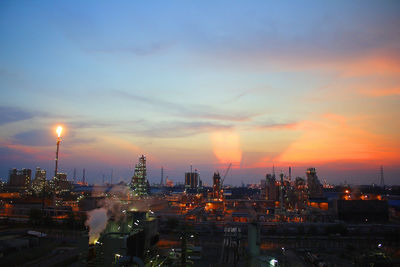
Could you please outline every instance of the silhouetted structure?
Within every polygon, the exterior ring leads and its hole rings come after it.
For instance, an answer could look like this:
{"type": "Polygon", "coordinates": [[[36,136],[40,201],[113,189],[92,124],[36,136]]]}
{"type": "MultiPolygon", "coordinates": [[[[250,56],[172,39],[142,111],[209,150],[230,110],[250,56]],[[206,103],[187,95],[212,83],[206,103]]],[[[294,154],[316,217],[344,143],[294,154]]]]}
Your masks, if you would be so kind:
{"type": "Polygon", "coordinates": [[[318,198],[323,196],[323,191],[322,186],[320,182],[316,173],[316,169],[314,168],[308,168],[306,172],[307,178],[308,191],[309,191],[310,198],[318,198]]]}
{"type": "Polygon", "coordinates": [[[267,174],[266,177],[266,181],[265,196],[266,200],[272,200],[276,201],[277,199],[277,192],[275,176],[270,174],[267,174]]]}
{"type": "Polygon", "coordinates": [[[380,187],[384,188],[385,186],[384,177],[383,166],[380,166],[380,187]]]}
{"type": "Polygon", "coordinates": [[[161,169],[161,178],[160,185],[163,186],[163,182],[164,178],[163,180],[164,176],[163,166],[161,169]]]}

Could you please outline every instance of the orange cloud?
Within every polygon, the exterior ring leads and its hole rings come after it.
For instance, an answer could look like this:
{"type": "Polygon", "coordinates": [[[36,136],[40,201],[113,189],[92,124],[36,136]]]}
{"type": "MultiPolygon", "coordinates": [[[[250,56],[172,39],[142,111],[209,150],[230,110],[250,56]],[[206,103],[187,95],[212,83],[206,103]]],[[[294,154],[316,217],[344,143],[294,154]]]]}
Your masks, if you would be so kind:
{"type": "Polygon", "coordinates": [[[345,76],[359,76],[382,75],[395,75],[400,73],[400,66],[399,62],[387,56],[375,55],[377,56],[365,57],[357,60],[345,62],[342,67],[344,71],[345,76]]]}
{"type": "Polygon", "coordinates": [[[277,159],[278,162],[307,163],[320,163],[336,161],[376,161],[388,163],[400,162],[400,152],[398,143],[394,144],[387,141],[384,136],[373,134],[363,129],[352,123],[345,117],[335,114],[325,114],[319,120],[313,121],[305,121],[299,127],[303,133],[301,137],[289,146],[277,159]]]}
{"type": "Polygon", "coordinates": [[[362,89],[359,91],[363,94],[374,97],[389,96],[400,96],[400,88],[384,88],[378,89],[362,89]]]}
{"type": "MultiPolygon", "coordinates": [[[[0,143],[0,146],[3,146],[15,151],[18,152],[22,153],[22,155],[29,155],[29,157],[33,158],[36,160],[48,160],[52,158],[51,153],[48,148],[49,147],[43,148],[35,146],[22,145],[4,142],[5,143],[0,143]]],[[[55,147],[54,149],[54,154],[55,152],[55,147]]]]}
{"type": "Polygon", "coordinates": [[[267,129],[274,130],[295,130],[297,129],[298,123],[296,122],[294,123],[278,123],[274,124],[258,125],[254,128],[261,130],[267,129]]]}

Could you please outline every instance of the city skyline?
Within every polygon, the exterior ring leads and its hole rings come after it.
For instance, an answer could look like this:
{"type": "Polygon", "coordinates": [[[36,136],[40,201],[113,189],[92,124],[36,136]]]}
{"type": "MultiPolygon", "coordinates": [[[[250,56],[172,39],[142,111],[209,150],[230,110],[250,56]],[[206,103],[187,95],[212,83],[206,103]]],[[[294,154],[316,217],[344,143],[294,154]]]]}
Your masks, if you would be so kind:
{"type": "Polygon", "coordinates": [[[38,3],[3,1],[0,6],[0,178],[7,180],[9,168],[45,168],[50,175],[55,166],[56,126],[64,125],[63,140],[60,147],[60,169],[70,173],[67,179],[72,179],[72,170],[86,168],[89,183],[101,183],[103,174],[108,175],[114,169],[114,176],[129,181],[133,174],[133,167],[139,155],[147,155],[150,182],[159,182],[161,166],[174,182],[184,182],[184,174],[192,163],[200,172],[202,180],[211,185],[213,171],[222,171],[232,162],[230,184],[257,183],[276,166],[278,172],[292,166],[294,176],[304,176],[308,166],[317,168],[318,176],[334,183],[380,184],[379,167],[384,165],[385,183],[397,183],[400,171],[400,126],[398,122],[400,93],[400,4],[394,1],[365,1],[322,3],[314,0],[301,3],[255,1],[253,5],[226,1],[196,4],[176,1],[151,5],[124,2],[119,5],[110,5],[104,2],[89,3],[73,2],[56,4],[44,1],[38,3]]]}

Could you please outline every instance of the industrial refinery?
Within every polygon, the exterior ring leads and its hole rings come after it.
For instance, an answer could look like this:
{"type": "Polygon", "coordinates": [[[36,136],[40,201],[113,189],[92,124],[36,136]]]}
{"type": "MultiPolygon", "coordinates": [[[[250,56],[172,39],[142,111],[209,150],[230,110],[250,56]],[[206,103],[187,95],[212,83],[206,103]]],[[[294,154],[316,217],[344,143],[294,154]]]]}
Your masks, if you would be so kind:
{"type": "Polygon", "coordinates": [[[379,0],[323,1],[318,0],[188,1],[120,1],[44,0],[28,1],[0,0],[0,266],[101,267],[400,267],[400,0],[379,0]]]}
{"type": "Polygon", "coordinates": [[[0,214],[3,229],[1,233],[1,264],[85,266],[336,266],[338,261],[343,266],[373,262],[379,265],[398,263],[396,256],[399,246],[399,214],[397,205],[400,188],[385,186],[381,167],[381,185],[360,186],[321,184],[316,168],[305,169],[303,177],[292,177],[293,167],[287,167],[287,172],[281,171],[277,173],[274,165],[258,183],[236,187],[229,185],[229,173],[235,171],[230,162],[221,173],[217,171],[213,174],[211,186],[205,185],[198,169],[191,166],[189,171],[182,174],[183,183],[173,184],[167,177],[164,184],[164,167],[161,168],[160,183],[149,185],[146,155],[139,155],[129,183],[87,184],[84,169],[81,181],[76,181],[75,172],[73,181],[68,180],[67,175],[59,171],[61,132],[60,126],[57,131],[55,166],[54,176],[47,181],[46,171],[37,166],[34,178],[30,169],[10,169],[9,182],[2,184],[0,214]],[[21,252],[42,250],[22,258],[17,257],[21,252]]]}

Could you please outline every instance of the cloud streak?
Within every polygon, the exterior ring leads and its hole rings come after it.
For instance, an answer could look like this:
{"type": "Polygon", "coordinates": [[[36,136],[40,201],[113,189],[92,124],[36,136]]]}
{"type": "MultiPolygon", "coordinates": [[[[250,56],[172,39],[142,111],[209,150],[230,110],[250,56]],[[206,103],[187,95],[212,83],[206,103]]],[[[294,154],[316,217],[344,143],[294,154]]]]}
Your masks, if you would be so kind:
{"type": "Polygon", "coordinates": [[[29,111],[17,107],[1,106],[0,107],[0,125],[4,125],[10,123],[26,120],[32,119],[36,116],[40,115],[43,113],[29,111]]]}
{"type": "Polygon", "coordinates": [[[195,122],[178,121],[162,122],[145,122],[143,121],[135,127],[124,128],[123,131],[129,133],[145,137],[156,138],[174,138],[185,137],[214,131],[219,130],[228,130],[233,128],[234,126],[230,124],[226,124],[210,122],[195,122]]]}
{"type": "Polygon", "coordinates": [[[360,90],[361,93],[366,95],[369,96],[374,97],[393,96],[400,96],[400,88],[384,88],[380,89],[364,89],[360,90]]]}
{"type": "Polygon", "coordinates": [[[246,111],[238,112],[239,111],[232,112],[228,112],[216,109],[211,106],[195,104],[188,105],[184,105],[163,100],[159,99],[155,97],[148,97],[137,95],[123,91],[115,90],[111,92],[114,96],[136,102],[136,103],[141,104],[149,105],[154,109],[160,112],[169,113],[175,116],[190,118],[194,118],[216,120],[228,121],[241,122],[250,120],[259,114],[246,111]]]}
{"type": "Polygon", "coordinates": [[[299,124],[298,122],[290,122],[288,123],[266,123],[258,124],[254,127],[257,129],[262,130],[270,129],[271,130],[296,130],[299,124]]]}

